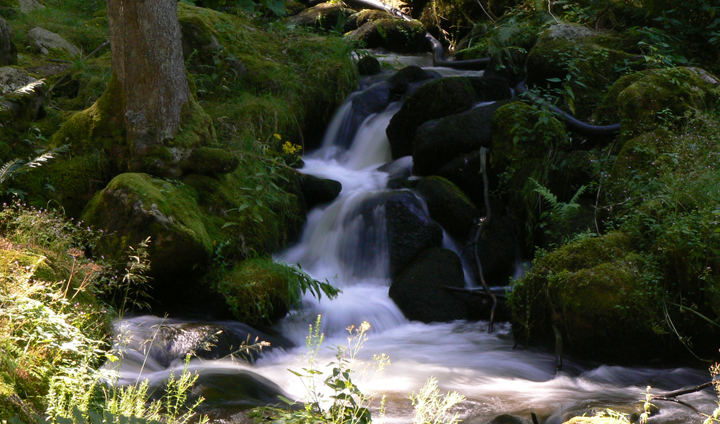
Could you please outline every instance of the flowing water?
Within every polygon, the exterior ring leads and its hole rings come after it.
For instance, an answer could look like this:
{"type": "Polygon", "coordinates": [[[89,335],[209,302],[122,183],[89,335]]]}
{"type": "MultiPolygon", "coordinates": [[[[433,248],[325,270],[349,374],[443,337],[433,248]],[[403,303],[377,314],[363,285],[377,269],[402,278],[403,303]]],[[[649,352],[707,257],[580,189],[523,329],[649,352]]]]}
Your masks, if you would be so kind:
{"type": "MultiPolygon", "coordinates": [[[[275,329],[287,339],[272,342],[284,347],[265,352],[255,363],[209,358],[192,360],[191,367],[202,375],[201,382],[212,389],[203,392],[215,408],[231,410],[248,405],[241,396],[248,396],[259,402],[268,402],[275,394],[262,388],[279,386],[288,397],[303,400],[307,390],[302,381],[287,369],[299,370],[307,366],[305,340],[309,325],[321,313],[325,341],[316,363],[324,366],[334,358],[334,345],[345,345],[347,336],[346,327],[367,320],[371,326],[368,339],[354,367],[358,372],[354,379],[364,393],[387,397],[387,414],[374,416],[376,422],[412,423],[412,407],[406,395],[419,389],[429,377],[436,377],[443,391],[455,390],[468,398],[457,408],[461,416],[483,424],[502,414],[513,414],[528,420],[532,410],[546,423],[561,423],[570,416],[595,408],[614,407],[628,412],[635,411],[648,384],[658,391],[701,383],[709,377],[701,369],[662,369],[579,364],[566,361],[562,372],[556,372],[554,356],[547,352],[514,348],[509,325],[500,323],[493,334],[486,332],[486,322],[421,323],[408,321],[388,296],[389,278],[388,239],[384,226],[385,213],[381,203],[372,201],[387,191],[387,181],[395,175],[408,175],[413,164],[407,158],[385,166],[391,160],[385,129],[401,103],[390,103],[383,112],[369,115],[353,134],[344,133],[354,112],[352,105],[347,101],[330,125],[322,148],[306,157],[302,172],[342,182],[342,191],[336,201],[310,211],[300,242],[278,255],[277,260],[301,264],[304,270],[317,279],[326,279],[343,292],[334,300],[304,297],[302,308],[291,312],[275,329]],[[388,354],[392,363],[379,373],[372,370],[373,354],[388,354]],[[245,388],[250,386],[262,387],[247,394],[245,388]]],[[[199,323],[163,320],[155,317],[137,317],[116,323],[116,330],[127,341],[123,346],[125,357],[120,366],[120,383],[132,383],[142,376],[159,385],[174,370],[181,368],[183,353],[194,340],[179,340],[154,346],[155,352],[148,354],[141,341],[152,338],[158,323],[178,334],[192,334],[181,330],[199,323]]],[[[700,422],[687,408],[673,404],[660,404],[661,409],[651,422],[675,423],[700,422]]],[[[713,410],[713,396],[708,391],[684,396],[684,400],[705,411],[713,410]]],[[[241,323],[221,323],[225,331],[243,333],[241,323]]],[[[452,241],[446,236],[445,247],[453,247],[452,241]]]]}

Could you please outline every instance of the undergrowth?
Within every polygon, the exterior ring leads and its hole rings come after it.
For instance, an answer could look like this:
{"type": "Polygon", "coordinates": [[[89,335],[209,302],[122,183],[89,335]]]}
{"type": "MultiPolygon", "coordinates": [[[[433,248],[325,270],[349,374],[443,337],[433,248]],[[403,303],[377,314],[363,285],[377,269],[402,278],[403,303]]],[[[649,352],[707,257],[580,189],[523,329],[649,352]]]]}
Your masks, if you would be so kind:
{"type": "Polygon", "coordinates": [[[91,424],[125,422],[161,422],[182,424],[203,419],[195,413],[196,404],[187,404],[187,392],[197,377],[188,372],[168,380],[163,398],[151,402],[146,383],[140,382],[135,386],[119,388],[114,387],[115,375],[99,368],[104,362],[118,360],[108,344],[109,320],[133,302],[142,301],[142,287],[145,282],[146,245],[137,246],[131,254],[127,264],[117,269],[99,258],[91,259],[89,255],[100,234],[78,222],[66,220],[55,212],[29,208],[20,204],[4,204],[0,216],[0,337],[0,417],[10,422],[91,424]]]}

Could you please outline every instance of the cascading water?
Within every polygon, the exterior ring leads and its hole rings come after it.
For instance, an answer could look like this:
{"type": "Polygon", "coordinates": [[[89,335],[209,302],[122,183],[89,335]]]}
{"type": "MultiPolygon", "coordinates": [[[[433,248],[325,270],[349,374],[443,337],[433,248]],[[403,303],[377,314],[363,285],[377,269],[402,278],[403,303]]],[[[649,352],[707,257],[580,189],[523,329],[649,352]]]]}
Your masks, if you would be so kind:
{"type": "MultiPolygon", "coordinates": [[[[595,406],[631,409],[642,397],[646,386],[671,389],[701,382],[707,378],[704,372],[690,369],[653,369],[609,366],[589,367],[566,361],[563,372],[557,374],[553,355],[538,351],[515,349],[508,324],[497,325],[495,333],[487,334],[485,322],[463,322],[426,324],[408,321],[388,296],[390,268],[384,206],[377,199],[390,191],[386,187],[391,174],[409,175],[412,163],[405,159],[383,167],[391,159],[385,129],[400,103],[390,103],[384,111],[367,116],[360,125],[347,125],[353,118],[353,105],[346,101],[330,126],[322,149],[306,157],[302,172],[342,182],[342,191],[335,201],[311,211],[300,242],[277,256],[279,260],[301,264],[304,270],[317,279],[326,279],[343,292],[334,300],[305,297],[302,308],[292,312],[278,324],[277,330],[297,346],[273,349],[252,364],[224,359],[194,359],[191,367],[218,387],[211,401],[214,408],[246,405],[232,396],[241,396],[237,390],[229,390],[230,380],[262,389],[241,393],[257,402],[266,402],[277,385],[290,397],[302,400],[307,391],[303,383],[288,370],[306,367],[304,342],[309,325],[321,313],[326,346],[345,344],[347,326],[368,320],[372,328],[356,368],[371,363],[373,354],[386,353],[393,363],[382,373],[355,377],[356,382],[364,392],[387,396],[387,413],[384,417],[374,416],[376,422],[411,423],[412,410],[407,394],[418,390],[429,377],[436,376],[442,390],[455,390],[468,397],[458,410],[473,423],[486,423],[501,414],[512,414],[528,419],[532,410],[546,423],[555,424],[595,406]]],[[[182,353],[173,354],[173,346],[161,348],[165,353],[144,358],[137,342],[124,346],[126,359],[121,368],[121,383],[130,383],[142,376],[158,382],[182,365],[182,353]]],[[[133,335],[138,339],[148,335],[148,326],[163,321],[153,317],[139,317],[117,323],[118,331],[133,335]]],[[[688,408],[662,405],[661,411],[653,419],[655,423],[683,423],[691,421],[688,408]]],[[[709,411],[713,409],[713,396],[700,392],[685,396],[685,401],[709,411]]],[[[326,365],[334,356],[334,349],[321,349],[317,363],[326,365]]],[[[165,326],[178,328],[188,323],[166,322],[165,326]]],[[[222,323],[223,328],[232,330],[232,324],[222,323]]]]}

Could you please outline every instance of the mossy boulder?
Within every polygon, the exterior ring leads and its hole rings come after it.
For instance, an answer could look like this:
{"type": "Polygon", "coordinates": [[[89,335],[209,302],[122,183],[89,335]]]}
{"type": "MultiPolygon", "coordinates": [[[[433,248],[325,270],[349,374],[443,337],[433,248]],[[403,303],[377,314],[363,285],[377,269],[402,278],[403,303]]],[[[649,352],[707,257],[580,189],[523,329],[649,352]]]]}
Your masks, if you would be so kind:
{"type": "Polygon", "coordinates": [[[540,86],[548,86],[558,89],[563,94],[564,108],[581,118],[587,118],[601,101],[603,93],[627,70],[636,69],[644,63],[639,56],[608,46],[607,38],[579,25],[560,24],[550,27],[539,37],[535,45],[530,51],[527,59],[528,83],[540,86]],[[572,90],[573,95],[570,95],[568,90],[572,90]]]}
{"type": "Polygon", "coordinates": [[[365,24],[365,23],[379,20],[384,19],[392,18],[392,16],[385,11],[381,10],[369,9],[363,9],[349,16],[344,26],[345,32],[349,32],[357,29],[365,24]]]}
{"type": "Polygon", "coordinates": [[[383,48],[394,52],[405,53],[415,53],[424,51],[428,49],[427,42],[425,38],[425,31],[422,26],[418,21],[407,21],[403,19],[393,18],[386,18],[367,22],[357,29],[347,34],[350,39],[358,41],[368,48],[383,48]]]}
{"type": "Polygon", "coordinates": [[[454,237],[459,240],[467,239],[472,230],[475,219],[479,217],[481,213],[473,203],[455,184],[444,178],[437,176],[430,176],[419,181],[414,189],[425,199],[431,218],[437,222],[454,237]]]}
{"type": "Polygon", "coordinates": [[[394,277],[389,291],[389,295],[408,319],[425,322],[441,322],[468,318],[468,309],[462,296],[451,292],[445,287],[453,287],[460,288],[464,287],[464,276],[461,261],[455,253],[449,250],[435,247],[423,251],[411,262],[406,266],[398,276],[394,277]]]}
{"type": "Polygon", "coordinates": [[[181,163],[181,167],[184,173],[193,173],[205,175],[218,175],[231,172],[237,168],[239,161],[237,157],[231,152],[225,149],[209,147],[201,147],[192,150],[188,158],[184,159],[181,163]]]}
{"type": "Polygon", "coordinates": [[[457,51],[456,56],[461,59],[471,59],[487,57],[506,48],[516,48],[527,53],[535,44],[541,27],[549,17],[540,14],[526,16],[514,15],[504,18],[492,27],[483,24],[474,26],[472,33],[468,35],[466,43],[458,43],[464,47],[457,51]]]}
{"type": "Polygon", "coordinates": [[[83,219],[88,223],[104,230],[107,234],[102,240],[99,252],[111,258],[118,259],[123,258],[129,246],[135,245],[149,236],[151,237],[150,256],[152,275],[162,283],[167,283],[177,278],[186,281],[193,276],[197,276],[206,268],[214,246],[205,226],[205,218],[197,203],[197,195],[192,188],[181,183],[154,178],[148,174],[134,173],[125,173],[117,176],[101,191],[96,194],[83,211],[83,219]]]}
{"type": "Polygon", "coordinates": [[[346,7],[342,3],[324,2],[304,10],[298,14],[289,18],[289,21],[297,25],[311,26],[328,30],[335,28],[343,28],[348,18],[356,12],[346,7]]]}
{"type": "Polygon", "coordinates": [[[646,360],[647,354],[664,345],[669,336],[663,329],[659,297],[662,291],[657,285],[658,276],[656,267],[652,260],[634,251],[630,237],[623,232],[612,232],[602,236],[584,237],[536,258],[530,271],[513,285],[510,302],[513,313],[513,331],[520,340],[552,345],[556,338],[554,331],[560,331],[565,351],[591,358],[629,361],[640,356],[646,360]],[[635,350],[629,346],[644,346],[643,350],[635,350]]]}
{"type": "Polygon", "coordinates": [[[548,174],[558,150],[569,144],[569,140],[563,124],[556,119],[551,113],[536,106],[520,102],[514,102],[501,106],[493,116],[492,141],[489,156],[490,174],[497,176],[498,192],[506,205],[508,214],[516,218],[518,223],[526,223],[532,226],[532,222],[537,218],[534,214],[536,210],[535,206],[538,199],[532,179],[543,185],[548,184],[548,174]]]}
{"type": "Polygon", "coordinates": [[[452,159],[483,147],[490,147],[491,141],[491,128],[494,114],[503,102],[494,102],[496,103],[479,107],[475,107],[468,111],[425,122],[417,129],[413,142],[413,148],[414,172],[419,175],[429,175],[441,168],[452,159]]]}
{"type": "Polygon", "coordinates": [[[221,276],[218,285],[218,290],[224,297],[230,310],[236,319],[250,325],[269,324],[284,316],[292,305],[293,299],[297,299],[297,294],[292,291],[298,288],[292,284],[293,279],[297,277],[294,270],[285,265],[273,262],[271,258],[261,257],[244,260],[236,265],[233,269],[221,276]]]}
{"type": "Polygon", "coordinates": [[[430,120],[461,112],[468,109],[478,101],[478,97],[471,83],[470,79],[462,77],[453,77],[434,80],[424,84],[408,97],[400,110],[393,116],[386,130],[391,147],[393,159],[412,154],[412,145],[416,130],[423,123],[430,120]]]}
{"type": "Polygon", "coordinates": [[[720,83],[719,79],[700,68],[678,67],[672,68],[647,70],[625,76],[619,79],[610,89],[595,113],[598,119],[605,122],[620,121],[624,137],[628,138],[654,129],[660,126],[674,126],[694,110],[707,110],[718,103],[715,91],[720,83]]]}

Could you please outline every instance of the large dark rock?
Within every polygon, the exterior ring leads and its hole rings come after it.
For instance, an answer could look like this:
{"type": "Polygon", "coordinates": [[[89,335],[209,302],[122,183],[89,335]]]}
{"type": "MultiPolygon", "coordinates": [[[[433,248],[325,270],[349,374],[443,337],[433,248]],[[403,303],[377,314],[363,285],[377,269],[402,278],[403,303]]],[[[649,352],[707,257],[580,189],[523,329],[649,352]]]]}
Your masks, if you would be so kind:
{"type": "Polygon", "coordinates": [[[381,73],[381,66],[378,60],[374,57],[369,55],[361,58],[358,62],[358,72],[362,75],[375,75],[381,73]]]}
{"type": "Polygon", "coordinates": [[[436,172],[436,174],[446,178],[455,184],[465,193],[469,196],[472,201],[481,206],[484,202],[483,195],[483,189],[480,154],[479,150],[477,150],[457,157],[449,161],[436,172]]]}
{"type": "Polygon", "coordinates": [[[15,46],[13,43],[13,36],[11,27],[4,19],[0,17],[0,66],[11,65],[17,63],[17,51],[15,46]]]}
{"type": "Polygon", "coordinates": [[[199,372],[199,377],[190,391],[191,399],[204,398],[198,409],[202,413],[206,414],[212,418],[219,419],[227,418],[238,412],[255,407],[281,403],[279,396],[286,396],[283,390],[276,384],[264,377],[251,371],[239,369],[235,367],[209,367],[199,372]]]}
{"type": "Polygon", "coordinates": [[[464,111],[471,107],[478,101],[478,97],[471,83],[470,79],[462,77],[453,77],[434,80],[424,84],[409,96],[398,113],[393,116],[386,131],[390,142],[393,159],[412,154],[412,145],[416,130],[423,122],[464,111]]]}
{"type": "Polygon", "coordinates": [[[306,174],[302,174],[300,180],[300,185],[304,200],[308,210],[318,205],[331,202],[340,194],[342,187],[341,183],[337,181],[329,179],[325,179],[306,174]]]}
{"type": "Polygon", "coordinates": [[[363,24],[357,29],[349,33],[347,37],[360,42],[367,48],[383,48],[394,52],[405,53],[415,53],[427,50],[427,42],[425,38],[425,32],[419,21],[407,21],[403,19],[395,18],[386,18],[373,21],[368,21],[363,24]]]}
{"type": "Polygon", "coordinates": [[[501,286],[507,284],[510,277],[514,274],[516,263],[520,256],[520,248],[518,245],[518,239],[515,229],[515,223],[508,217],[499,213],[495,213],[484,225],[477,246],[479,259],[482,266],[483,275],[488,284],[494,286],[501,286]]]}
{"type": "Polygon", "coordinates": [[[394,278],[389,291],[390,296],[408,319],[426,322],[440,322],[466,318],[468,314],[468,309],[465,302],[460,295],[450,292],[445,286],[464,288],[464,276],[460,260],[454,252],[436,247],[424,250],[418,257],[405,267],[399,275],[394,278]]]}
{"type": "Polygon", "coordinates": [[[395,275],[399,272],[422,251],[433,246],[440,246],[442,239],[442,230],[440,226],[429,218],[421,199],[407,189],[390,193],[384,201],[385,207],[390,258],[390,267],[391,275],[395,275]]]}
{"type": "Polygon", "coordinates": [[[483,147],[490,147],[491,141],[491,131],[492,121],[495,111],[503,104],[498,102],[487,105],[476,107],[468,111],[425,122],[417,129],[413,144],[414,172],[419,175],[429,175],[441,168],[448,162],[454,158],[479,149],[483,147]]]}
{"type": "Polygon", "coordinates": [[[181,167],[184,173],[193,173],[211,176],[225,174],[233,171],[237,168],[239,161],[237,157],[232,153],[224,149],[208,147],[199,147],[191,152],[188,158],[181,162],[181,167]]]}
{"type": "Polygon", "coordinates": [[[44,80],[38,80],[30,76],[24,71],[14,68],[5,66],[0,68],[0,124],[5,125],[13,125],[17,127],[24,125],[29,121],[35,120],[44,116],[44,105],[47,89],[44,80]]]}
{"type": "Polygon", "coordinates": [[[475,220],[482,214],[460,189],[447,179],[436,176],[421,179],[415,188],[426,201],[430,215],[437,222],[454,237],[459,240],[465,240],[471,232],[475,220]]]}

